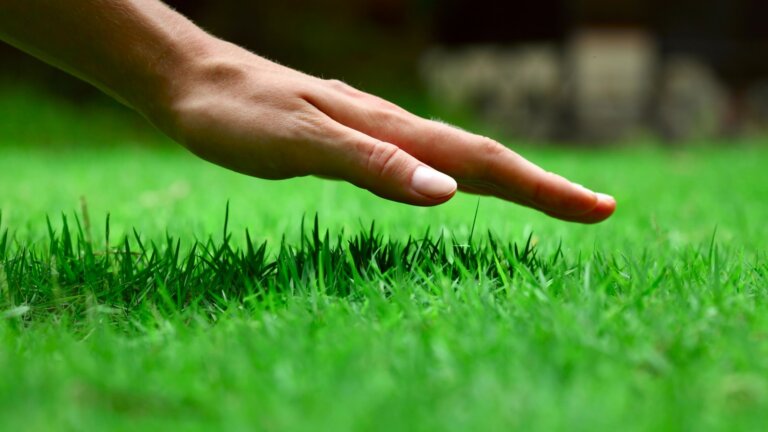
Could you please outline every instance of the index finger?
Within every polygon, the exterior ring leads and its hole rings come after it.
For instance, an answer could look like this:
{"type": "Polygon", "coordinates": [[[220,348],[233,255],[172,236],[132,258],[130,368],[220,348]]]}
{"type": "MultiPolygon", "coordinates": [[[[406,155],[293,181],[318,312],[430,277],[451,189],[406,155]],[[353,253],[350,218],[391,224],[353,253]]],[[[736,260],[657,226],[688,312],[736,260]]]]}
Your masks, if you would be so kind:
{"type": "Polygon", "coordinates": [[[547,214],[564,220],[588,223],[600,222],[610,216],[615,208],[615,202],[611,197],[593,192],[556,174],[544,170],[503,145],[491,139],[470,133],[443,123],[418,117],[387,102],[336,82],[333,89],[327,90],[321,96],[309,101],[340,123],[376,138],[396,145],[418,159],[455,178],[463,190],[487,194],[534,208],[547,214]]]}

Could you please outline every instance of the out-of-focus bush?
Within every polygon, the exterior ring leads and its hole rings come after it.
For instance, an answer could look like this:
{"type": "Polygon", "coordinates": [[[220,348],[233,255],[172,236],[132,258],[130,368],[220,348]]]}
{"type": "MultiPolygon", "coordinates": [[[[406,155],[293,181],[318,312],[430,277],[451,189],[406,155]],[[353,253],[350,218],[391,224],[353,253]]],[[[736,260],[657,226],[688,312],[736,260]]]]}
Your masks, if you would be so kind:
{"type": "Polygon", "coordinates": [[[684,140],[691,141],[718,136],[726,132],[729,113],[729,96],[726,88],[707,65],[696,59],[684,56],[676,56],[666,60],[661,68],[658,87],[658,98],[654,107],[658,124],[658,131],[666,139],[678,141],[684,140]]]}
{"type": "Polygon", "coordinates": [[[476,114],[490,127],[514,136],[537,140],[562,140],[595,143],[613,143],[650,133],[673,142],[704,140],[738,132],[745,133],[759,129],[748,124],[765,124],[768,119],[768,87],[757,87],[748,94],[748,102],[742,113],[734,114],[734,95],[705,62],[690,55],[662,54],[653,35],[640,30],[587,30],[575,32],[569,40],[560,45],[532,44],[508,47],[486,46],[434,49],[424,56],[421,68],[430,96],[439,104],[458,111],[468,110],[476,114]]]}
{"type": "Polygon", "coordinates": [[[561,111],[563,107],[563,77],[561,59],[555,47],[546,45],[534,45],[512,50],[488,46],[468,48],[456,50],[435,49],[427,53],[421,62],[421,71],[430,94],[437,104],[450,111],[470,111],[499,131],[512,135],[534,138],[549,138],[556,134],[561,111]]]}

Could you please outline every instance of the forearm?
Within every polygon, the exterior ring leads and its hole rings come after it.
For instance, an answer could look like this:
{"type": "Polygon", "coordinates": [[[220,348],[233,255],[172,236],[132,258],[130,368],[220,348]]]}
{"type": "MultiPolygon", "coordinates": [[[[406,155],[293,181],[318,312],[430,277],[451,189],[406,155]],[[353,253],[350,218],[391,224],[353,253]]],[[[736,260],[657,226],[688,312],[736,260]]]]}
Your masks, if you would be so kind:
{"type": "Polygon", "coordinates": [[[0,0],[0,39],[91,83],[124,103],[146,114],[154,110],[163,100],[171,97],[175,80],[193,60],[209,48],[213,39],[192,23],[157,0],[0,0]]]}

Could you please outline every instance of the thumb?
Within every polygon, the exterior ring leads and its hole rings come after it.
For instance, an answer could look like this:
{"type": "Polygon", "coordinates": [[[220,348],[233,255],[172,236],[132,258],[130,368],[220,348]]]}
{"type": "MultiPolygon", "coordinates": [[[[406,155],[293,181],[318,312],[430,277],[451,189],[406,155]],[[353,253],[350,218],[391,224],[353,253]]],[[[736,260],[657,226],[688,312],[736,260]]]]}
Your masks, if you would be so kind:
{"type": "Polygon", "coordinates": [[[346,133],[348,145],[332,146],[331,160],[338,163],[331,163],[329,175],[342,179],[368,190],[383,198],[408,204],[423,206],[433,206],[446,202],[456,193],[457,183],[453,178],[428,166],[395,145],[380,141],[353,129],[348,129],[346,133]]]}

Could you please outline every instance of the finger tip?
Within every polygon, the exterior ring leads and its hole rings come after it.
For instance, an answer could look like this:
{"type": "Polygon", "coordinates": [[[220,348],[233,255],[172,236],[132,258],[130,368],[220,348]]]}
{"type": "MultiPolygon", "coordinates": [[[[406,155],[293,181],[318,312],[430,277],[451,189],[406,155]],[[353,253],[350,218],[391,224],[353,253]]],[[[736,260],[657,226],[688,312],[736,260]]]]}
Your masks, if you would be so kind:
{"type": "Polygon", "coordinates": [[[603,204],[606,205],[610,205],[614,207],[616,206],[616,199],[612,196],[607,194],[601,193],[596,193],[598,200],[598,202],[603,204]]]}
{"type": "Polygon", "coordinates": [[[452,177],[424,165],[420,165],[413,173],[411,179],[411,187],[415,192],[432,200],[446,200],[455,195],[458,187],[456,180],[452,177]]]}
{"type": "Polygon", "coordinates": [[[617,206],[616,200],[612,196],[600,193],[597,193],[598,200],[594,209],[584,216],[585,221],[588,223],[598,223],[607,219],[613,215],[617,206]]]}
{"type": "Polygon", "coordinates": [[[558,213],[567,214],[576,218],[590,214],[597,208],[601,206],[601,195],[577,183],[570,183],[569,188],[562,194],[557,206],[553,209],[558,213]]]}
{"type": "Polygon", "coordinates": [[[421,200],[414,204],[418,206],[427,207],[432,207],[441,205],[446,203],[452,199],[455,195],[455,191],[454,193],[438,199],[431,198],[427,200],[421,200]]]}
{"type": "Polygon", "coordinates": [[[607,194],[595,192],[577,183],[570,183],[570,194],[565,196],[569,199],[562,199],[556,209],[551,209],[545,210],[545,213],[563,220],[587,224],[593,224],[601,222],[607,219],[615,212],[616,206],[616,199],[607,194]]]}
{"type": "Polygon", "coordinates": [[[424,207],[432,207],[441,205],[446,203],[455,197],[458,191],[458,188],[448,192],[441,196],[426,196],[422,194],[417,193],[412,195],[409,199],[404,202],[410,203],[408,204],[424,207]]]}
{"type": "Polygon", "coordinates": [[[616,199],[612,196],[606,194],[598,193],[598,204],[595,209],[607,215],[605,217],[612,215],[615,211],[617,207],[617,203],[616,199]]]}

